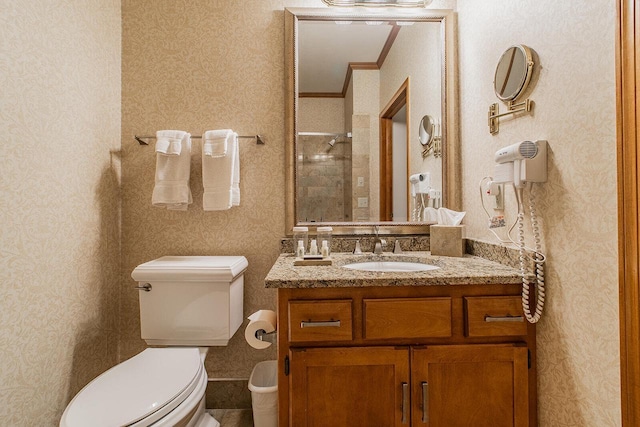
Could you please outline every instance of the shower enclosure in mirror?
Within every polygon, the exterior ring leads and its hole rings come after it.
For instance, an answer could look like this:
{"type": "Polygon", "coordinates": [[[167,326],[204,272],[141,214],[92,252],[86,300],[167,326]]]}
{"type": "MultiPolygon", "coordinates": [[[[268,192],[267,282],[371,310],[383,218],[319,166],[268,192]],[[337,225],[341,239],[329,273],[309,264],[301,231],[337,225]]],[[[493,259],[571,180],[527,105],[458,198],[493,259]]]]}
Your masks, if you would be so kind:
{"type": "Polygon", "coordinates": [[[352,187],[351,183],[352,167],[351,133],[307,132],[298,132],[298,158],[296,163],[297,197],[299,203],[297,207],[297,217],[304,222],[340,222],[349,221],[352,216],[352,187]]]}
{"type": "Polygon", "coordinates": [[[438,10],[398,11],[338,11],[330,9],[287,9],[286,14],[287,104],[286,116],[287,158],[287,232],[295,225],[331,224],[336,234],[368,232],[374,224],[396,234],[428,232],[427,222],[417,212],[426,206],[458,208],[460,197],[455,188],[458,181],[456,115],[454,29],[453,12],[438,10]],[[423,116],[429,116],[441,123],[441,155],[423,155],[424,148],[419,139],[420,123],[423,116]],[[416,173],[429,178],[428,186],[423,182],[417,195],[408,178],[416,173]]]}

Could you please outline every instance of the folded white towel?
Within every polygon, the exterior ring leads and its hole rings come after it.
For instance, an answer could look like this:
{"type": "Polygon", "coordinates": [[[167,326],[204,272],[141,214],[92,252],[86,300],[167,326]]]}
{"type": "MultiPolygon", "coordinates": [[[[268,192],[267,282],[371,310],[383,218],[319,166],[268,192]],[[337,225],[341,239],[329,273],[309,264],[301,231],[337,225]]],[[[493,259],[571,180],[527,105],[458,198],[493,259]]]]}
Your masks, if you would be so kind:
{"type": "Polygon", "coordinates": [[[239,166],[239,151],[237,134],[233,132],[231,136],[228,140],[228,145],[227,154],[223,157],[215,157],[203,155],[202,162],[203,185],[204,189],[203,198],[203,210],[224,210],[229,209],[233,206],[238,206],[240,202],[239,177],[240,177],[239,166]]]}
{"type": "Polygon", "coordinates": [[[203,156],[221,157],[226,155],[228,150],[229,140],[234,132],[230,129],[222,129],[220,130],[213,130],[207,131],[202,135],[203,143],[203,156]]]}
{"type": "Polygon", "coordinates": [[[183,131],[175,130],[162,130],[156,132],[156,143],[155,152],[170,155],[180,155],[182,146],[182,141],[184,137],[187,133],[183,131]]]}
{"type": "Polygon", "coordinates": [[[179,155],[168,155],[158,152],[156,155],[156,164],[155,185],[152,197],[152,205],[160,207],[165,207],[172,210],[186,210],[188,205],[192,203],[192,196],[189,184],[191,157],[191,135],[185,132],[181,142],[181,150],[179,155]]]}

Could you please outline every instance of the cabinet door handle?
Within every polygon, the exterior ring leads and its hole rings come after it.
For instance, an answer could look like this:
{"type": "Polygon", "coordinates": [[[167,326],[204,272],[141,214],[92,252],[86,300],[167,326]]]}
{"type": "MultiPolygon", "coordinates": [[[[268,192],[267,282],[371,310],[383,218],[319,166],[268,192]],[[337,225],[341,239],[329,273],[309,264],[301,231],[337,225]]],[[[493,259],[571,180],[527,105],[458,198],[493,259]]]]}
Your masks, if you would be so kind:
{"type": "Polygon", "coordinates": [[[325,321],[314,321],[308,320],[310,321],[301,321],[300,326],[301,328],[318,327],[340,327],[341,325],[341,321],[339,320],[325,321]]]}
{"type": "Polygon", "coordinates": [[[408,383],[404,382],[402,382],[402,405],[401,409],[402,413],[402,418],[401,423],[406,425],[407,421],[407,414],[409,395],[408,390],[409,392],[409,387],[408,383]]]}
{"type": "Polygon", "coordinates": [[[484,320],[486,322],[524,322],[524,317],[522,316],[495,316],[485,315],[484,320]]]}
{"type": "Polygon", "coordinates": [[[421,382],[422,396],[422,423],[428,423],[429,421],[429,414],[428,387],[428,382],[421,382]]]}

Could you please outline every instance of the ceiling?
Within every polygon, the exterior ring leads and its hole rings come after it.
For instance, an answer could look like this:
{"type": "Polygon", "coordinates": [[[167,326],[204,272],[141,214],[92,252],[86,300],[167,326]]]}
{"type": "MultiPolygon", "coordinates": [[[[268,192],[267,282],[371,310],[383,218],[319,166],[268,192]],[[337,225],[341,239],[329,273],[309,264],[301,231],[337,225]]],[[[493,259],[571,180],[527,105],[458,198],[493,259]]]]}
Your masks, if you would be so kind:
{"type": "Polygon", "coordinates": [[[361,62],[376,63],[393,27],[390,22],[379,25],[369,25],[362,21],[354,21],[349,24],[343,23],[339,24],[334,21],[304,21],[299,21],[299,31],[298,35],[299,49],[298,65],[299,75],[299,85],[298,89],[300,93],[342,93],[349,62],[361,62]]]}

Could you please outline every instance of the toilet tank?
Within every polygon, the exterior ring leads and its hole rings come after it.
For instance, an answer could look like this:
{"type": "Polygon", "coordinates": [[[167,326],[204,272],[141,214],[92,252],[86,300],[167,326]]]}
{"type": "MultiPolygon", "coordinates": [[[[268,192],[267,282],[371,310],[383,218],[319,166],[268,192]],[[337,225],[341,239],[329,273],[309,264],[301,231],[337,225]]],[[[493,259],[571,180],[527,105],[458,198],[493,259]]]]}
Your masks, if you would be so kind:
{"type": "Polygon", "coordinates": [[[132,271],[132,278],[138,282],[138,286],[149,288],[139,290],[141,336],[149,345],[176,346],[225,346],[243,322],[243,295],[244,273],[248,265],[247,259],[243,256],[167,256],[141,264],[132,271]]]}

